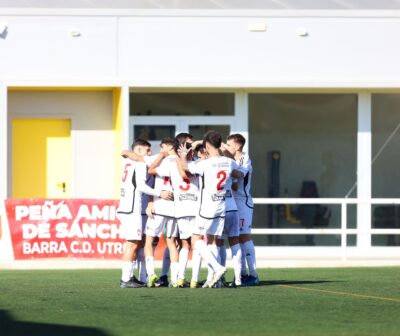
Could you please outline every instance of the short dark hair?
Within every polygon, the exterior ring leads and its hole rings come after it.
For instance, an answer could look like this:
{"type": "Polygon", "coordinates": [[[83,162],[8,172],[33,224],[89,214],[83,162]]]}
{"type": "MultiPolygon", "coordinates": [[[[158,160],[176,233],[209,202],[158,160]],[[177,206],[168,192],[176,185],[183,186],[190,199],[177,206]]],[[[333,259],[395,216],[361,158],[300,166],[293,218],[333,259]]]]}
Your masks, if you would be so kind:
{"type": "Polygon", "coordinates": [[[151,147],[151,144],[147,141],[141,138],[136,138],[131,147],[133,151],[133,149],[137,146],[140,146],[151,147]]]}
{"type": "Polygon", "coordinates": [[[199,144],[195,147],[194,152],[196,153],[200,152],[200,153],[204,154],[206,150],[205,149],[204,145],[203,144],[199,144]]]}
{"type": "Polygon", "coordinates": [[[188,139],[193,140],[193,135],[192,135],[188,133],[182,132],[175,136],[175,139],[178,141],[179,145],[184,144],[187,140],[188,139]]]}
{"type": "Polygon", "coordinates": [[[166,137],[161,140],[161,145],[164,144],[173,146],[173,148],[177,151],[179,147],[179,145],[178,141],[174,138],[168,137],[166,137]]]}
{"type": "Polygon", "coordinates": [[[232,134],[227,137],[227,140],[232,140],[236,143],[240,145],[240,150],[242,150],[246,142],[246,140],[242,134],[236,133],[237,134],[232,134]]]}
{"type": "Polygon", "coordinates": [[[209,130],[204,136],[203,141],[204,147],[206,142],[207,142],[217,149],[218,149],[221,147],[222,139],[221,134],[218,132],[213,130],[209,130]]]}

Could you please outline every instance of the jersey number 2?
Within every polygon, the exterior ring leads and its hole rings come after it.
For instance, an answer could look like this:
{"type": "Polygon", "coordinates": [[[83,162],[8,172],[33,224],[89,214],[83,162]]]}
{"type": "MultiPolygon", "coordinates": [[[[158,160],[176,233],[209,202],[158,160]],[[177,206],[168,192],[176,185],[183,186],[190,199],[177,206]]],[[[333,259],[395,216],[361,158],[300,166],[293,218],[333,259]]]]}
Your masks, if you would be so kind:
{"type": "Polygon", "coordinates": [[[217,179],[219,179],[219,181],[217,185],[217,190],[224,190],[224,186],[222,186],[222,185],[225,181],[227,177],[227,175],[225,171],[219,171],[217,174],[217,179]]]}

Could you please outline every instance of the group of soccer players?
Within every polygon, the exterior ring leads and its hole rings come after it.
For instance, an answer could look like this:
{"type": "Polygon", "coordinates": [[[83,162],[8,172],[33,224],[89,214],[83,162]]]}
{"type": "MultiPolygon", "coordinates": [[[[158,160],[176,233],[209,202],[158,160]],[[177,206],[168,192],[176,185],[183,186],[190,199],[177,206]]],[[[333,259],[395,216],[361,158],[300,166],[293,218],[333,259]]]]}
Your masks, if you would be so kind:
{"type": "Polygon", "coordinates": [[[126,243],[122,258],[122,274],[120,284],[121,288],[155,287],[169,285],[170,287],[213,288],[228,285],[234,287],[258,285],[254,244],[251,237],[253,206],[250,190],[252,170],[250,157],[244,152],[245,138],[239,134],[229,135],[225,144],[217,131],[208,131],[202,140],[194,141],[189,133],[180,133],[174,138],[163,138],[160,145],[162,151],[157,155],[151,155],[151,144],[145,140],[136,138],[131,151],[123,151],[123,167],[121,195],[117,213],[126,239],[126,243]],[[155,272],[154,261],[154,250],[162,233],[166,239],[167,248],[164,254],[162,275],[158,277],[155,272]],[[227,285],[224,276],[226,269],[226,258],[225,239],[228,240],[231,251],[234,280],[227,285]],[[202,259],[208,266],[208,275],[205,283],[198,282],[202,259]],[[190,249],[192,253],[192,277],[189,283],[185,278],[190,249]],[[137,268],[139,277],[134,276],[137,268]],[[170,282],[167,281],[170,269],[170,282]]]}

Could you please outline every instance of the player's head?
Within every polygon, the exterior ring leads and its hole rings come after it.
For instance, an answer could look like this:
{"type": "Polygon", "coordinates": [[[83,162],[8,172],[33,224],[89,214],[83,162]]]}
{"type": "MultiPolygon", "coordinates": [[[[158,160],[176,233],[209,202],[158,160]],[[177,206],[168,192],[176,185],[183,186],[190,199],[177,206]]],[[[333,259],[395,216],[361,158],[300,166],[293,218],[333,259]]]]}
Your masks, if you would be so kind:
{"type": "Polygon", "coordinates": [[[178,141],[179,145],[184,144],[186,143],[187,145],[193,143],[193,136],[191,134],[182,132],[175,136],[175,139],[178,141]]]}
{"type": "Polygon", "coordinates": [[[229,147],[229,151],[233,154],[235,154],[237,151],[242,152],[244,146],[246,142],[246,140],[243,136],[243,135],[236,133],[237,134],[232,134],[227,137],[227,144],[229,147]]]}
{"type": "Polygon", "coordinates": [[[207,158],[207,153],[205,148],[203,144],[198,144],[194,150],[194,156],[198,158],[198,159],[202,159],[207,158]]]}
{"type": "Polygon", "coordinates": [[[203,144],[207,151],[207,146],[210,146],[216,149],[218,149],[221,147],[222,139],[221,135],[219,132],[211,130],[212,131],[208,131],[204,136],[203,140],[203,144]]]}
{"type": "Polygon", "coordinates": [[[151,144],[147,141],[143,139],[139,138],[137,138],[132,145],[132,150],[137,154],[144,156],[149,155],[151,151],[151,144]]]}
{"type": "Polygon", "coordinates": [[[179,143],[178,142],[175,138],[166,137],[161,140],[160,147],[165,151],[167,151],[171,153],[177,151],[179,147],[179,143]]]}

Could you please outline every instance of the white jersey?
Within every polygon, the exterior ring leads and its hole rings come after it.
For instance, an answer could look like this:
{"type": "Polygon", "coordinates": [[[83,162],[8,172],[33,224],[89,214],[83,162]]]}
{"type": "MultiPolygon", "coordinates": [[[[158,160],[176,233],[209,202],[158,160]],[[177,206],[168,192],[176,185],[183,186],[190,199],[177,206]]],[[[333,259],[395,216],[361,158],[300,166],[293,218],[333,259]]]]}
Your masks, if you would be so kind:
{"type": "Polygon", "coordinates": [[[253,200],[250,194],[251,183],[252,173],[252,166],[251,161],[249,157],[246,153],[243,153],[240,159],[236,161],[241,168],[240,169],[244,174],[243,178],[238,179],[237,183],[238,185],[237,191],[234,191],[233,194],[236,202],[244,202],[248,208],[253,208],[253,200]]]}
{"type": "Polygon", "coordinates": [[[196,216],[198,214],[199,204],[199,179],[197,175],[193,175],[186,179],[183,179],[180,175],[176,160],[171,160],[168,164],[160,165],[156,170],[157,174],[163,177],[169,177],[171,181],[174,194],[175,218],[180,218],[192,216],[196,216]]]}
{"type": "MultiPolygon", "coordinates": [[[[156,215],[171,217],[175,217],[174,201],[165,200],[159,197],[161,191],[168,191],[173,192],[172,184],[169,176],[163,177],[157,174],[155,178],[154,188],[158,195],[154,199],[154,210],[156,215]]],[[[176,155],[171,155],[165,158],[164,158],[159,167],[161,169],[169,165],[171,161],[175,161],[177,157],[176,155]]],[[[145,159],[146,163],[150,166],[154,162],[158,155],[152,156],[147,159],[145,159]]]]}
{"type": "Polygon", "coordinates": [[[238,169],[240,168],[236,162],[229,158],[221,156],[222,157],[213,157],[188,164],[188,168],[191,173],[199,175],[201,183],[200,207],[199,214],[201,217],[211,219],[225,216],[226,206],[226,200],[227,196],[231,195],[231,191],[232,180],[231,176],[232,170],[238,169]]]}
{"type": "Polygon", "coordinates": [[[122,214],[139,213],[144,213],[147,203],[147,194],[155,195],[154,190],[145,183],[151,183],[145,163],[133,161],[127,158],[123,158],[123,165],[122,184],[120,194],[120,200],[117,212],[122,214]]]}

